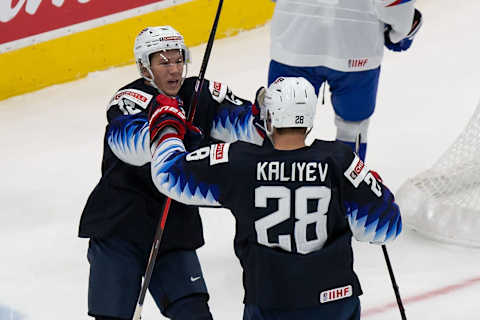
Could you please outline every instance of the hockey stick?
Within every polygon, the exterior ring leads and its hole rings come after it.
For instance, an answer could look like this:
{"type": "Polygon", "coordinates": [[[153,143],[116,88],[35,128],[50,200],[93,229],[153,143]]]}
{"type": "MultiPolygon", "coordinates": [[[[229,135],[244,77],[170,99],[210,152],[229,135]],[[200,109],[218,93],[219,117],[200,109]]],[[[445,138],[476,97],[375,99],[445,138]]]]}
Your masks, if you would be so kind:
{"type": "MultiPolygon", "coordinates": [[[[133,320],[140,320],[147,289],[149,285],[155,264],[166,223],[171,202],[171,198],[167,197],[162,209],[159,223],[157,227],[146,270],[144,278],[134,314],[133,320]]],[[[210,55],[216,31],[221,10],[223,2],[223,0],[220,0],[213,25],[211,30],[199,75],[196,84],[195,89],[189,110],[188,119],[191,123],[193,119],[198,102],[199,97],[204,80],[204,76],[210,55]]]]}
{"type": "Polygon", "coordinates": [[[382,249],[383,253],[387,266],[390,277],[394,291],[401,316],[402,320],[407,320],[404,307],[400,296],[399,289],[399,288],[396,282],[391,264],[387,250],[386,245],[382,243],[382,249]]]}
{"type": "MultiPolygon", "coordinates": [[[[400,296],[399,289],[398,285],[397,285],[393,271],[393,270],[389,257],[387,249],[385,244],[382,244],[381,246],[389,274],[398,305],[402,320],[407,320],[404,307],[400,296]]],[[[359,133],[355,142],[355,152],[358,154],[360,147],[361,138],[361,134],[359,133]]]]}
{"type": "Polygon", "coordinates": [[[171,198],[167,197],[163,205],[161,218],[156,231],[147,266],[139,297],[138,300],[133,318],[133,320],[140,320],[147,289],[149,285],[153,271],[160,244],[162,238],[169,209],[171,202],[171,198]]]}
{"type": "Polygon", "coordinates": [[[202,63],[199,73],[199,75],[196,81],[195,88],[188,113],[188,118],[187,116],[188,121],[192,122],[193,121],[198,103],[199,96],[204,83],[204,78],[209,59],[212,48],[217,27],[221,10],[223,4],[223,0],[220,0],[218,6],[216,14],[210,34],[207,44],[202,63]]]}

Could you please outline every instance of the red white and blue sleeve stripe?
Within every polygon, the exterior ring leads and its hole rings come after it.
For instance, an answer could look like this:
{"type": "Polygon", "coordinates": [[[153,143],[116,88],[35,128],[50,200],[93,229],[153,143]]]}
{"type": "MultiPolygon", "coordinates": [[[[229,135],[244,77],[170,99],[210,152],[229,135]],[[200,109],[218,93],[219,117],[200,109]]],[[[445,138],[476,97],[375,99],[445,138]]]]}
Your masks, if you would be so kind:
{"type": "Polygon", "coordinates": [[[214,118],[210,135],[213,138],[225,142],[229,142],[242,141],[259,145],[263,144],[264,137],[258,129],[254,122],[255,118],[252,111],[252,108],[246,108],[243,106],[235,108],[225,108],[220,110],[214,118]]]}
{"type": "Polygon", "coordinates": [[[131,165],[137,166],[141,166],[149,162],[151,158],[150,143],[149,124],[147,118],[141,114],[131,115],[120,116],[111,121],[108,129],[106,138],[109,146],[114,154],[122,161],[131,165]]]}
{"type": "MultiPolygon", "coordinates": [[[[153,152],[151,169],[153,182],[159,191],[165,195],[175,200],[189,205],[206,206],[220,206],[219,200],[219,189],[217,185],[202,182],[195,178],[195,175],[191,168],[188,168],[186,158],[188,154],[181,140],[175,137],[170,137],[160,142],[153,152]]],[[[204,147],[209,152],[210,147],[204,147]]]]}

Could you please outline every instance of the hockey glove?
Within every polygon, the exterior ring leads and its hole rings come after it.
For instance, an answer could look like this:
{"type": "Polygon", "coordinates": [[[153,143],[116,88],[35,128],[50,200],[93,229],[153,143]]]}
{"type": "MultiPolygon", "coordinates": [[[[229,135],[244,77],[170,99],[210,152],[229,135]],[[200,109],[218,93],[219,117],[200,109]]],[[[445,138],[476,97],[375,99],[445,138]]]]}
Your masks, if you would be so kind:
{"type": "Polygon", "coordinates": [[[389,35],[392,28],[390,25],[385,25],[384,37],[385,41],[385,45],[389,50],[397,52],[409,50],[415,36],[423,23],[422,14],[418,9],[415,9],[414,16],[411,29],[408,35],[403,39],[396,43],[392,43],[389,35]]]}
{"type": "Polygon", "coordinates": [[[179,100],[160,94],[155,99],[150,110],[149,117],[150,140],[152,146],[154,142],[159,143],[169,137],[176,137],[183,140],[187,132],[190,131],[201,134],[201,131],[190,123],[186,121],[185,111],[179,105],[179,100]],[[174,130],[163,130],[168,127],[172,128],[174,130]]]}
{"type": "Polygon", "coordinates": [[[187,151],[192,151],[198,149],[201,145],[204,138],[204,135],[200,128],[197,127],[187,121],[186,126],[187,126],[187,130],[184,137],[184,144],[187,151]]]}

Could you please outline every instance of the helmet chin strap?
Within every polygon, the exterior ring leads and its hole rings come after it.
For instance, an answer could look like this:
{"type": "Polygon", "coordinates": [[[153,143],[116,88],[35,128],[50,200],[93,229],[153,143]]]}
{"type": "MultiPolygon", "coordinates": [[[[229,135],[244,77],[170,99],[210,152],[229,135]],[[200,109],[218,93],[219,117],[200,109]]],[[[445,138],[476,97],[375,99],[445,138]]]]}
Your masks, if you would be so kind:
{"type": "Polygon", "coordinates": [[[148,72],[150,76],[150,78],[143,76],[148,82],[149,84],[150,85],[156,89],[162,94],[164,94],[162,90],[159,89],[157,85],[156,85],[154,81],[154,77],[153,73],[149,67],[145,67],[145,68],[148,72]]]}
{"type": "Polygon", "coordinates": [[[273,135],[273,127],[271,121],[270,124],[270,130],[267,124],[267,119],[269,115],[269,113],[267,110],[267,114],[263,120],[264,124],[264,128],[266,133],[266,135],[273,145],[273,143],[274,143],[272,135],[273,135]]]}
{"type": "Polygon", "coordinates": [[[262,121],[264,121],[264,127],[266,132],[268,136],[271,136],[273,133],[273,127],[270,121],[270,130],[267,124],[267,120],[266,118],[262,121]]]}
{"type": "Polygon", "coordinates": [[[314,126],[310,127],[307,127],[307,129],[305,133],[305,137],[306,136],[312,131],[313,127],[314,126]]]}

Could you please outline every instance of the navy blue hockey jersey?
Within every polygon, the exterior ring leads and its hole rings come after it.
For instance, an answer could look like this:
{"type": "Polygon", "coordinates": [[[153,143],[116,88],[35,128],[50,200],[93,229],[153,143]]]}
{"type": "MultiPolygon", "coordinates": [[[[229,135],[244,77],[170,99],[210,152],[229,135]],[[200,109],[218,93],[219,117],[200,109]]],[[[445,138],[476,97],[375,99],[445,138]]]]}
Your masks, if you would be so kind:
{"type": "Polygon", "coordinates": [[[315,141],[311,146],[292,151],[275,150],[268,140],[261,146],[241,142],[216,144],[202,148],[190,153],[185,152],[182,141],[176,138],[165,139],[154,151],[152,163],[152,178],[158,189],[173,199],[188,204],[222,206],[230,209],[236,219],[235,252],[243,268],[243,279],[245,291],[245,303],[255,304],[265,309],[292,309],[312,306],[350,296],[361,294],[361,287],[353,269],[353,257],[351,245],[352,234],[357,240],[380,244],[396,238],[401,231],[401,216],[392,194],[347,146],[339,142],[315,141]]]}
{"type": "MultiPolygon", "coordinates": [[[[158,93],[156,89],[149,85],[141,78],[123,87],[113,96],[107,109],[107,124],[104,139],[104,150],[102,164],[102,177],[89,197],[81,217],[79,231],[79,237],[102,238],[112,236],[117,236],[147,246],[151,245],[165,198],[155,187],[151,178],[150,162],[151,158],[149,126],[147,117],[151,102],[158,93]]],[[[206,80],[200,97],[194,122],[205,134],[201,145],[205,145],[214,140],[226,141],[243,140],[259,143],[263,140],[253,125],[253,116],[251,110],[251,103],[235,96],[224,84],[206,80]]],[[[177,249],[196,249],[204,243],[201,223],[197,208],[173,201],[161,245],[161,252],[177,249]]],[[[187,108],[190,104],[196,78],[186,78],[179,93],[179,97],[187,108]]]]}

